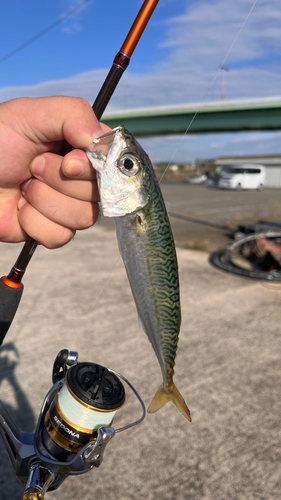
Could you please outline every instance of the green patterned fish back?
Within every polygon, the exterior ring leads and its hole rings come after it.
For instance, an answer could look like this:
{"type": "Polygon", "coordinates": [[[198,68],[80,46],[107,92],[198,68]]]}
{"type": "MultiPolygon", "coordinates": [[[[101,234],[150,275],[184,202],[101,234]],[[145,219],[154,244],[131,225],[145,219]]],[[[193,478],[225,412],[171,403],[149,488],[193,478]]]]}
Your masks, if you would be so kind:
{"type": "Polygon", "coordinates": [[[149,245],[150,267],[155,297],[157,303],[159,327],[159,338],[164,357],[167,367],[169,378],[173,377],[173,369],[176,355],[181,318],[178,267],[175,246],[168,215],[160,187],[151,163],[147,160],[148,175],[145,176],[146,189],[148,190],[150,197],[149,204],[144,210],[147,221],[147,244],[149,245]]]}
{"type": "Polygon", "coordinates": [[[148,257],[148,264],[154,298],[156,306],[158,327],[156,343],[159,344],[165,363],[165,368],[168,382],[172,381],[181,320],[178,267],[175,246],[170,223],[162,193],[152,165],[148,156],[133,136],[124,128],[124,135],[130,151],[138,156],[144,171],[143,181],[146,190],[149,194],[149,203],[137,213],[141,213],[145,227],[146,253],[148,257]]]}

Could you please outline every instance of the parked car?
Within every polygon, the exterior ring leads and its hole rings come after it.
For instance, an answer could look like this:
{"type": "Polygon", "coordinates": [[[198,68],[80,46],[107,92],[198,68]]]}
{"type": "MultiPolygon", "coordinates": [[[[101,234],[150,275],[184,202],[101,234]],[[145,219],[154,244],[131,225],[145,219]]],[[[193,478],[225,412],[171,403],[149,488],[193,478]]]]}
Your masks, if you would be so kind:
{"type": "Polygon", "coordinates": [[[207,179],[207,175],[206,174],[202,174],[200,175],[189,177],[189,183],[194,184],[200,184],[204,183],[207,179]]]}
{"type": "Polygon", "coordinates": [[[218,183],[218,187],[224,189],[233,189],[237,190],[246,189],[255,189],[262,190],[264,186],[266,177],[266,168],[262,165],[245,164],[237,166],[232,165],[224,169],[223,170],[218,183]]]}

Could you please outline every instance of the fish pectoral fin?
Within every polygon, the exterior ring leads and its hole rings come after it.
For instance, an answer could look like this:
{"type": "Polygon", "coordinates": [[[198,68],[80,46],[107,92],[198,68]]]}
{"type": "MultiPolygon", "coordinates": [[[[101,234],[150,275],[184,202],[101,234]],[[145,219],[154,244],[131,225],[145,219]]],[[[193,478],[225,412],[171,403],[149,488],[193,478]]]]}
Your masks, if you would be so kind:
{"type": "Polygon", "coordinates": [[[169,213],[171,202],[166,202],[165,200],[165,204],[166,210],[169,216],[169,213]]]}
{"type": "Polygon", "coordinates": [[[162,385],[158,390],[155,395],[147,410],[149,413],[153,413],[157,411],[169,401],[172,401],[185,418],[187,418],[191,423],[191,415],[189,410],[183,398],[178,390],[175,385],[172,383],[166,386],[162,385]]]}
{"type": "Polygon", "coordinates": [[[138,321],[139,329],[145,332],[145,329],[141,318],[138,314],[138,321]]]}

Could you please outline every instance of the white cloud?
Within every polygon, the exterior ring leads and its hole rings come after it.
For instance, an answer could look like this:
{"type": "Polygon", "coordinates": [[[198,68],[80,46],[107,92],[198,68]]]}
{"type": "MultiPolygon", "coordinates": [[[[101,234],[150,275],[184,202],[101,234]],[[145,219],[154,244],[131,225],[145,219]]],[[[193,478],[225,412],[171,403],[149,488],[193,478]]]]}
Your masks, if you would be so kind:
{"type": "Polygon", "coordinates": [[[168,142],[166,138],[158,138],[141,139],[140,142],[143,148],[148,151],[152,162],[164,161],[171,162],[188,162],[198,158],[214,158],[218,156],[239,155],[281,155],[281,132],[267,132],[263,133],[242,133],[214,135],[214,134],[195,136],[197,135],[191,135],[185,138],[172,137],[168,142]]]}
{"type": "Polygon", "coordinates": [[[77,33],[83,29],[82,16],[82,11],[84,11],[88,8],[87,1],[85,0],[85,4],[83,4],[83,0],[63,0],[63,4],[66,5],[66,11],[61,16],[63,19],[68,13],[74,9],[80,9],[75,12],[63,22],[61,26],[61,30],[65,33],[77,33]]]}
{"type": "MultiPolygon", "coordinates": [[[[186,2],[186,9],[183,15],[166,20],[163,24],[163,34],[162,49],[167,51],[166,60],[152,67],[144,74],[131,73],[129,66],[120,83],[107,110],[197,102],[220,99],[222,87],[222,75],[218,67],[223,63],[231,69],[226,75],[226,99],[264,98],[281,95],[281,68],[275,62],[281,51],[281,36],[280,32],[281,20],[280,0],[259,0],[251,14],[225,62],[225,57],[234,41],[255,0],[220,0],[208,1],[199,0],[195,3],[186,2]],[[216,80],[212,83],[217,74],[216,80]]],[[[44,82],[30,87],[10,87],[0,89],[0,101],[20,96],[39,96],[60,94],[82,96],[92,103],[108,71],[99,69],[62,80],[44,82]]],[[[203,156],[214,152],[210,142],[210,137],[206,136],[205,142],[202,138],[191,141],[187,141],[190,155],[203,156]],[[205,149],[204,144],[209,144],[205,149]]],[[[277,147],[276,138],[281,136],[275,135],[263,146],[266,150],[277,147]]],[[[170,147],[170,142],[163,139],[157,150],[162,153],[170,147]]],[[[243,155],[247,148],[251,149],[252,140],[244,140],[243,155]]],[[[224,138],[229,147],[236,148],[236,141],[224,138]]],[[[261,147],[260,136],[255,142],[261,147]]]]}
{"type": "Polygon", "coordinates": [[[107,72],[106,70],[97,70],[91,72],[83,73],[79,75],[66,79],[43,82],[39,84],[29,86],[11,87],[0,88],[0,102],[19,97],[40,97],[48,95],[68,95],[84,97],[90,101],[98,92],[103,82],[107,72]]]}
{"type": "MultiPolygon", "coordinates": [[[[184,54],[195,64],[202,60],[207,66],[212,65],[218,58],[222,61],[247,17],[254,2],[253,0],[238,0],[232,1],[217,0],[210,2],[203,1],[187,6],[185,15],[168,20],[168,30],[166,39],[162,46],[175,46],[179,48],[173,52],[171,57],[179,62],[184,54]]],[[[250,15],[229,56],[229,62],[256,59],[271,52],[273,48],[281,48],[280,26],[281,14],[279,0],[274,0],[270,2],[266,0],[259,0],[250,15]]]]}
{"type": "MultiPolygon", "coordinates": [[[[200,102],[208,92],[207,99],[219,99],[221,95],[221,76],[219,68],[253,4],[253,0],[237,0],[233,1],[217,0],[212,2],[200,1],[190,6],[187,2],[186,13],[182,16],[170,19],[163,25],[163,45],[170,46],[166,61],[156,65],[144,74],[133,74],[129,67],[122,79],[110,104],[111,109],[156,105],[196,102],[200,102]],[[215,76],[219,71],[216,80],[209,92],[208,90],[215,76]]],[[[281,82],[281,68],[271,62],[271,56],[281,53],[281,40],[280,31],[281,11],[279,7],[279,0],[273,0],[269,3],[265,0],[259,0],[234,46],[225,64],[231,69],[226,75],[226,94],[228,99],[254,97],[266,97],[280,94],[281,82]],[[264,61],[265,57],[269,58],[266,65],[264,61]],[[263,64],[258,61],[263,58],[263,64]]],[[[0,101],[21,95],[46,95],[55,94],[80,95],[93,102],[106,71],[96,70],[63,80],[47,82],[28,87],[0,88],[0,101]]]]}

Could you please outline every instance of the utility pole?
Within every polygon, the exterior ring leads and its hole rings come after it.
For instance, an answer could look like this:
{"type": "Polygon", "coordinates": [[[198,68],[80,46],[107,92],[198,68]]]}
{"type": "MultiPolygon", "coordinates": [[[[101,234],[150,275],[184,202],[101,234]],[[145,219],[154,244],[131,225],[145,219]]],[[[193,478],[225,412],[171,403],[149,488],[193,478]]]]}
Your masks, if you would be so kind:
{"type": "Polygon", "coordinates": [[[219,67],[222,71],[222,86],[221,95],[221,99],[225,99],[226,95],[226,72],[229,72],[230,70],[229,68],[223,65],[220,65],[219,67]]]}

